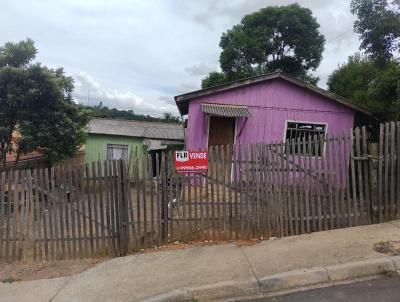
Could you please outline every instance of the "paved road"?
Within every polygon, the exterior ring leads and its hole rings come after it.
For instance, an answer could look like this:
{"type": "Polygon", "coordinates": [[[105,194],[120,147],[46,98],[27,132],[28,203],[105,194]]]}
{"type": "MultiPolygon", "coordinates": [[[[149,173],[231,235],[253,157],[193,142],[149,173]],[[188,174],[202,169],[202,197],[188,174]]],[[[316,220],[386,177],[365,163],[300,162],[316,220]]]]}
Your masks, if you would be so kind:
{"type": "Polygon", "coordinates": [[[250,301],[265,302],[345,302],[396,302],[400,301],[400,277],[394,277],[392,278],[385,278],[373,280],[358,282],[350,284],[335,286],[295,293],[283,296],[253,300],[250,301]]]}

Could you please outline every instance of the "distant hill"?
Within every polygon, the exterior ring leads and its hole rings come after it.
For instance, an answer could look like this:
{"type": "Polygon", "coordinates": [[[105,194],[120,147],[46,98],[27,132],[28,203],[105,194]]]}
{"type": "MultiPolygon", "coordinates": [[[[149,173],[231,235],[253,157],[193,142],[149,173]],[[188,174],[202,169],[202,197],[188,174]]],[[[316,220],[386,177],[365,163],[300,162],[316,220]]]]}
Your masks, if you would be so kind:
{"type": "Polygon", "coordinates": [[[142,121],[150,121],[161,122],[174,123],[179,124],[181,122],[179,117],[167,112],[163,114],[163,117],[159,118],[148,115],[138,114],[134,113],[133,110],[120,110],[115,108],[111,108],[103,106],[101,102],[98,106],[90,106],[80,105],[87,113],[91,117],[107,118],[118,119],[137,120],[142,121]]]}

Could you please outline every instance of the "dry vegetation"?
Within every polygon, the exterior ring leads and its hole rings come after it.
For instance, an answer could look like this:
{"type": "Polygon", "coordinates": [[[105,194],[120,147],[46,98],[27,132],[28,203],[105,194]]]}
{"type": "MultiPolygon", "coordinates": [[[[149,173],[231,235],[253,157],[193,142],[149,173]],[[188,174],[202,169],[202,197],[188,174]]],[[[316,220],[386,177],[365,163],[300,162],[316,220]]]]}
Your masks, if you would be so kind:
{"type": "Polygon", "coordinates": [[[394,256],[400,255],[400,241],[380,241],[374,245],[374,249],[378,252],[394,256]]]}

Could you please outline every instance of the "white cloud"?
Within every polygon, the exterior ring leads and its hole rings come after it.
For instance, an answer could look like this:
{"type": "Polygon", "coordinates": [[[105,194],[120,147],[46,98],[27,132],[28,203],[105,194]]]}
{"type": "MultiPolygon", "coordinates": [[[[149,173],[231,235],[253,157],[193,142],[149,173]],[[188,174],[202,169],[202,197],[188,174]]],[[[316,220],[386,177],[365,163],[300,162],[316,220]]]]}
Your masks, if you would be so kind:
{"type": "Polygon", "coordinates": [[[200,62],[200,63],[189,66],[184,69],[188,74],[196,76],[206,76],[208,73],[217,69],[217,66],[213,66],[213,65],[202,62],[200,62]]]}
{"type": "Polygon", "coordinates": [[[100,88],[100,84],[93,79],[93,77],[84,72],[80,72],[76,75],[75,76],[75,86],[79,87],[86,86],[85,88],[93,90],[97,90],[100,88]]]}
{"type": "Polygon", "coordinates": [[[138,96],[133,91],[125,90],[127,91],[109,90],[104,88],[88,74],[84,72],[80,72],[74,77],[75,81],[75,89],[73,95],[76,102],[87,105],[98,105],[101,101],[104,106],[114,108],[114,107],[127,110],[132,110],[136,113],[158,115],[164,112],[171,112],[175,113],[175,105],[166,103],[164,100],[157,101],[157,103],[151,103],[138,96]]]}
{"type": "MultiPolygon", "coordinates": [[[[220,51],[219,44],[221,34],[239,22],[244,15],[270,5],[286,5],[296,1],[286,0],[204,0],[200,1],[176,0],[151,0],[147,1],[117,0],[111,2],[103,0],[38,0],[34,1],[16,0],[3,0],[0,12],[0,45],[8,41],[17,41],[29,37],[35,40],[39,51],[37,60],[50,67],[62,66],[68,74],[76,79],[75,97],[84,102],[88,100],[87,93],[89,89],[89,101],[97,104],[100,100],[108,106],[124,108],[150,114],[160,114],[165,111],[177,112],[173,101],[165,101],[177,94],[200,88],[201,79],[210,71],[217,69],[220,51]]],[[[341,63],[357,50],[359,43],[357,37],[352,31],[353,18],[350,12],[348,0],[327,1],[299,0],[298,4],[311,8],[327,40],[322,63],[315,73],[324,80],[341,63]]],[[[322,80],[319,85],[325,86],[322,80]]]]}
{"type": "Polygon", "coordinates": [[[194,82],[182,82],[178,85],[176,89],[177,93],[178,94],[182,94],[196,90],[200,89],[200,85],[196,82],[192,81],[194,82]]]}

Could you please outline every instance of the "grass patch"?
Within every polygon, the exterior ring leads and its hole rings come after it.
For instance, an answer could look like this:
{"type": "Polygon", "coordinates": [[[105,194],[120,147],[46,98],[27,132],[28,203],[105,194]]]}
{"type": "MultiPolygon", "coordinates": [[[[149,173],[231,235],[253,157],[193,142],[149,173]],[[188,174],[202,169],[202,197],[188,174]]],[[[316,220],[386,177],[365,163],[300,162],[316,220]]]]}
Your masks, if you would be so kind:
{"type": "Polygon", "coordinates": [[[3,283],[11,283],[19,281],[21,281],[21,279],[16,279],[12,277],[7,277],[9,278],[1,279],[0,281],[3,283]]]}
{"type": "Polygon", "coordinates": [[[378,252],[387,254],[390,253],[391,249],[391,242],[389,241],[381,241],[379,242],[374,244],[374,249],[378,252]]]}
{"type": "Polygon", "coordinates": [[[385,271],[384,274],[385,276],[391,278],[399,276],[399,273],[396,271],[385,271]]]}
{"type": "Polygon", "coordinates": [[[396,256],[400,255],[400,241],[381,241],[379,242],[374,244],[374,248],[377,252],[386,254],[394,256],[396,256]]]}

